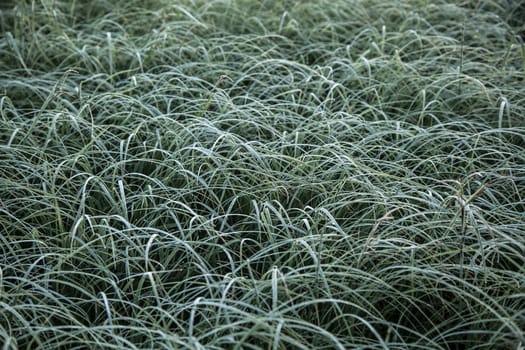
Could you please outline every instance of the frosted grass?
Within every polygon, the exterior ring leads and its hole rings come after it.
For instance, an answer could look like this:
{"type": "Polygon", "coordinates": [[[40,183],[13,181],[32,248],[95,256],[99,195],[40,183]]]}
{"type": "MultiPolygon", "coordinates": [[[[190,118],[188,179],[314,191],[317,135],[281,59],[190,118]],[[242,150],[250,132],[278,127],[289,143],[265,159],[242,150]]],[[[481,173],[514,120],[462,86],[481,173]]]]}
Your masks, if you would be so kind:
{"type": "Polygon", "coordinates": [[[4,349],[158,348],[253,349],[520,349],[524,344],[525,312],[524,92],[525,48],[519,21],[523,9],[510,2],[398,1],[395,5],[383,1],[279,2],[225,1],[153,1],[91,2],[29,1],[1,6],[0,139],[0,250],[0,336],[4,349]]]}

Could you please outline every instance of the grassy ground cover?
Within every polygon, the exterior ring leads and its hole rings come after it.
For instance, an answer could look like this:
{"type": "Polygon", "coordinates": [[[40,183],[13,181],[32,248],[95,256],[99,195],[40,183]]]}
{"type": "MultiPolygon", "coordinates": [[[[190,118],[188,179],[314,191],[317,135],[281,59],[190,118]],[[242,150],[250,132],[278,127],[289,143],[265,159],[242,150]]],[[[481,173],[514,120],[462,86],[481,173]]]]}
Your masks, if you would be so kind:
{"type": "Polygon", "coordinates": [[[265,1],[241,0],[99,0],[95,1],[27,0],[0,3],[0,343],[6,349],[525,349],[525,8],[520,1],[374,0],[265,1]]]}

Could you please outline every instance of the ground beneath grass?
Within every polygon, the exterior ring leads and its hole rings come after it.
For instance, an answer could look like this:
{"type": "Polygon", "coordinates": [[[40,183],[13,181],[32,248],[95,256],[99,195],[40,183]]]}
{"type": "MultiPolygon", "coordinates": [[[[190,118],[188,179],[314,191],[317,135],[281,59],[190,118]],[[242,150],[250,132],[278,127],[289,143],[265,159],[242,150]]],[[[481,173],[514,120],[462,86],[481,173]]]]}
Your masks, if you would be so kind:
{"type": "Polygon", "coordinates": [[[80,1],[23,0],[0,3],[0,345],[5,349],[525,349],[525,6],[519,1],[375,0],[287,1],[216,0],[80,1]]]}

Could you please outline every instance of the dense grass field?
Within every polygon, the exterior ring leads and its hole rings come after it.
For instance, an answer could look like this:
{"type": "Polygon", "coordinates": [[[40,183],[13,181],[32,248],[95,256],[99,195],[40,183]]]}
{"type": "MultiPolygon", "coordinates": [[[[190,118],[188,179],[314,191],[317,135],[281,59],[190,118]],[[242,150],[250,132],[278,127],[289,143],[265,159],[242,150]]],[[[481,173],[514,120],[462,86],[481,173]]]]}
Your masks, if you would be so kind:
{"type": "Polygon", "coordinates": [[[497,0],[211,0],[16,0],[0,2],[0,344],[2,349],[501,349],[525,350],[525,6],[522,1],[497,0]]]}

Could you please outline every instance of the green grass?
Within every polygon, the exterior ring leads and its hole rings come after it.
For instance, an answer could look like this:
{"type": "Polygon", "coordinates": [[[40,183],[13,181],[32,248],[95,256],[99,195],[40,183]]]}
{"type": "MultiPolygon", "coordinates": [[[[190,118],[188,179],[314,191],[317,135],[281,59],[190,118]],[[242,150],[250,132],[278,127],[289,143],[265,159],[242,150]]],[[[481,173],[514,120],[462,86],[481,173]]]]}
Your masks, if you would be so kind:
{"type": "Polygon", "coordinates": [[[376,0],[286,1],[218,0],[80,1],[23,0],[0,3],[0,344],[3,349],[483,349],[525,349],[525,79],[524,8],[519,1],[376,0]]]}

